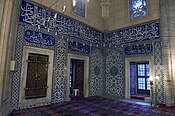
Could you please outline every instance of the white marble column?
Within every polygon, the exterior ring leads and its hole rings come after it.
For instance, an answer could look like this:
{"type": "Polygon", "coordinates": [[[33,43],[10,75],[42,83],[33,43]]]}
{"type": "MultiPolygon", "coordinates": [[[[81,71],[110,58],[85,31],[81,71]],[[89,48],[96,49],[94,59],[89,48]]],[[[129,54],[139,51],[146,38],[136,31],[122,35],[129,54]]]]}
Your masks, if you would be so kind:
{"type": "Polygon", "coordinates": [[[160,0],[160,27],[161,38],[163,42],[163,46],[164,64],[164,68],[165,92],[165,104],[168,106],[173,106],[174,104],[174,86],[173,81],[175,77],[175,32],[175,1],[173,0],[160,0]]]}
{"type": "Polygon", "coordinates": [[[17,21],[19,1],[21,0],[1,0],[0,3],[0,116],[5,116],[13,109],[10,107],[11,91],[11,75],[12,73],[10,71],[10,61],[13,59],[15,42],[16,37],[17,21]]]}

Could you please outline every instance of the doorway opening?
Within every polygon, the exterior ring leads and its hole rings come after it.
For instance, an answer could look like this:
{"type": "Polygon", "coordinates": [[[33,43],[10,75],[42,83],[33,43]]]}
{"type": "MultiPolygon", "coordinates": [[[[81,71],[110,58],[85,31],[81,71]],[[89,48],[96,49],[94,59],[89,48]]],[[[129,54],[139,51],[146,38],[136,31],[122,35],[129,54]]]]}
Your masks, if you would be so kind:
{"type": "Polygon", "coordinates": [[[89,90],[88,86],[89,70],[89,58],[90,57],[81,55],[73,54],[68,54],[68,58],[67,69],[68,73],[67,74],[67,87],[66,100],[69,101],[75,98],[75,99],[79,98],[81,99],[85,97],[88,97],[89,90]]]}
{"type": "Polygon", "coordinates": [[[146,100],[150,99],[150,77],[149,79],[150,75],[150,67],[149,62],[130,62],[130,95],[132,99],[146,100]]]}
{"type": "Polygon", "coordinates": [[[149,102],[152,100],[152,96],[151,94],[153,90],[150,86],[150,77],[153,77],[154,72],[153,67],[154,62],[153,57],[154,56],[143,56],[137,57],[139,56],[136,56],[125,58],[125,92],[125,98],[128,99],[133,99],[140,100],[144,101],[149,102]]]}
{"type": "Polygon", "coordinates": [[[70,75],[69,84],[70,92],[70,96],[78,96],[76,95],[84,96],[84,91],[83,93],[84,89],[83,91],[84,86],[83,88],[84,82],[84,60],[71,59],[70,64],[70,75]]]}

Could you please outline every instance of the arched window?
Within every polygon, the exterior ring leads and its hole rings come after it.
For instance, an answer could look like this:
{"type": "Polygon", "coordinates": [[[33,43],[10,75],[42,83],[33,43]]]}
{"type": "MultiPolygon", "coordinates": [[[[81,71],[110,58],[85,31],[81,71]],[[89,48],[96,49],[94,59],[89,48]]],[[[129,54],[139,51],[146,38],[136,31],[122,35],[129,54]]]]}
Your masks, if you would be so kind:
{"type": "Polygon", "coordinates": [[[72,2],[72,12],[80,16],[85,17],[85,7],[86,3],[85,5],[86,1],[87,0],[72,0],[73,4],[72,2]]]}
{"type": "Polygon", "coordinates": [[[129,17],[131,20],[134,19],[148,15],[147,14],[147,0],[129,0],[129,17]]]}

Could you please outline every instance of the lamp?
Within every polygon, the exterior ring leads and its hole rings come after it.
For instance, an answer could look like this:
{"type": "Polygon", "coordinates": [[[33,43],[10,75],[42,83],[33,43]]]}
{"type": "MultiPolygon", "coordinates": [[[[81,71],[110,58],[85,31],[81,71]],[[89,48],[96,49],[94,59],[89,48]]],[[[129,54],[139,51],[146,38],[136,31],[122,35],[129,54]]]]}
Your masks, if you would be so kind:
{"type": "Polygon", "coordinates": [[[153,77],[150,77],[150,85],[153,85],[153,77]]]}
{"type": "Polygon", "coordinates": [[[63,14],[66,10],[66,8],[65,4],[62,8],[62,9],[63,14]]]}
{"type": "Polygon", "coordinates": [[[76,6],[77,1],[75,0],[73,0],[73,6],[76,6]]]}
{"type": "Polygon", "coordinates": [[[153,77],[151,75],[150,79],[151,91],[151,106],[153,106],[153,77]]]}

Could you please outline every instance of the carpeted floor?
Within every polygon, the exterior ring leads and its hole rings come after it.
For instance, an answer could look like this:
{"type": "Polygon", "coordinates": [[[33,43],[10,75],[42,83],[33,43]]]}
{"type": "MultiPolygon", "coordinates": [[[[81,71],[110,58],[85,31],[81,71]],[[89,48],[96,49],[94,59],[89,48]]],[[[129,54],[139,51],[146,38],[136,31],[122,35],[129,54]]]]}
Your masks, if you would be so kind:
{"type": "Polygon", "coordinates": [[[46,106],[28,109],[22,110],[14,111],[8,116],[129,116],[127,115],[132,116],[175,116],[175,109],[164,108],[160,108],[144,105],[136,104],[134,103],[121,100],[117,100],[106,98],[101,97],[97,96],[93,96],[95,97],[90,97],[83,100],[73,101],[63,103],[59,104],[54,104],[46,106]]]}

